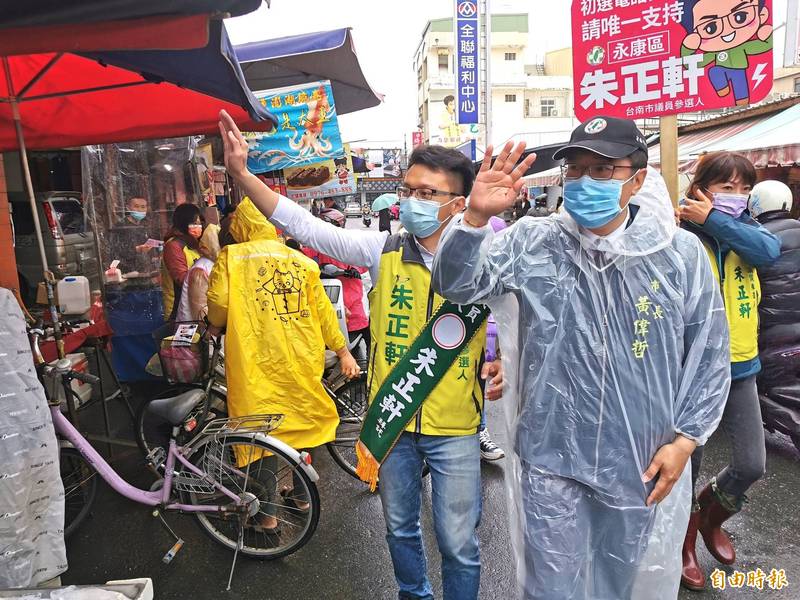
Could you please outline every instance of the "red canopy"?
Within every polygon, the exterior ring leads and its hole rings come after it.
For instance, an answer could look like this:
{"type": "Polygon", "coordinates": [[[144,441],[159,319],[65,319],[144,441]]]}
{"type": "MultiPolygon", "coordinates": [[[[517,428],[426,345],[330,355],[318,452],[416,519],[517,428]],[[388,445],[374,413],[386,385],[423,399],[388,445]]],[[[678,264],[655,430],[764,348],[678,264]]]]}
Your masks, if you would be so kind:
{"type": "MultiPolygon", "coordinates": [[[[155,138],[179,137],[188,133],[203,134],[216,132],[219,109],[225,108],[244,129],[261,131],[272,127],[270,122],[253,122],[247,112],[240,106],[165,82],[153,83],[130,71],[112,66],[102,66],[96,61],[74,54],[63,54],[39,81],[29,83],[57,54],[36,54],[8,58],[14,87],[18,90],[23,86],[29,86],[19,105],[26,144],[29,149],[44,149],[155,138]],[[69,93],[87,89],[97,89],[91,92],[69,93]],[[102,89],[122,85],[113,89],[102,89]]],[[[8,103],[0,103],[0,152],[18,148],[11,107],[8,103]]],[[[0,62],[0,97],[9,97],[8,86],[0,62]]]]}
{"type": "Polygon", "coordinates": [[[16,28],[0,31],[0,55],[4,56],[62,51],[67,52],[84,52],[104,50],[165,49],[189,49],[205,46],[209,38],[209,15],[201,14],[188,16],[165,16],[98,23],[65,24],[16,28]]]}

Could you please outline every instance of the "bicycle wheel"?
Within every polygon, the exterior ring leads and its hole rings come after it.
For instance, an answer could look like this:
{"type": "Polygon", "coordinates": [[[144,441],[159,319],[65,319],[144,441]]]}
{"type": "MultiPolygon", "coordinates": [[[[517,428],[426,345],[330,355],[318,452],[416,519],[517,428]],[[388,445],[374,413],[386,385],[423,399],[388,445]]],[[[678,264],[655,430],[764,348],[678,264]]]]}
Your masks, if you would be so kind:
{"type": "Polygon", "coordinates": [[[93,468],[78,450],[70,447],[61,447],[60,452],[60,471],[65,497],[64,537],[67,538],[75,532],[88,515],[95,497],[97,488],[97,474],[93,468]]]}
{"type": "MultiPolygon", "coordinates": [[[[244,518],[234,513],[195,513],[199,525],[213,540],[233,550],[242,538],[241,553],[257,558],[268,560],[284,557],[298,550],[312,537],[319,521],[320,503],[317,487],[299,464],[295,464],[289,456],[268,441],[241,434],[236,435],[208,437],[200,441],[191,458],[209,477],[247,501],[251,509],[244,518]],[[277,528],[267,521],[273,516],[277,522],[277,528]]],[[[188,484],[182,477],[175,484],[192,505],[227,505],[231,500],[204,481],[196,478],[188,484]]]]}
{"type": "Polygon", "coordinates": [[[358,480],[355,468],[357,462],[355,450],[355,445],[359,436],[368,405],[367,390],[366,382],[362,379],[355,379],[348,382],[336,393],[335,402],[340,419],[335,439],[326,445],[329,452],[335,462],[347,473],[358,480]]]}

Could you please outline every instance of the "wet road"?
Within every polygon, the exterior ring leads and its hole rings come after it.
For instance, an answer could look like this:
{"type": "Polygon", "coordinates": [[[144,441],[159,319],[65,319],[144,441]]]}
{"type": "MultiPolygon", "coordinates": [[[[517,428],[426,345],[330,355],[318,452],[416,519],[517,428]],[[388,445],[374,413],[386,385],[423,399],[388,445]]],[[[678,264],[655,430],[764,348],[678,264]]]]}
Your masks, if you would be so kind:
{"type": "MultiPolygon", "coordinates": [[[[158,599],[304,600],[329,599],[371,600],[395,598],[394,580],[385,540],[379,497],[372,495],[335,465],[324,449],[314,454],[314,466],[319,471],[322,512],[319,528],[310,543],[294,555],[272,563],[240,558],[232,592],[224,592],[232,555],[208,539],[189,516],[168,515],[168,523],[187,543],[170,566],[160,560],[173,541],[149,510],[125,500],[101,483],[93,514],[68,543],[70,569],[63,579],[68,583],[87,583],[146,576],[153,578],[158,599]]],[[[739,571],[785,569],[790,586],[782,591],[742,589],[710,590],[702,593],[681,592],[681,600],[770,597],[789,600],[800,598],[800,512],[796,507],[800,485],[800,457],[785,437],[768,435],[768,475],[753,489],[748,507],[729,522],[737,546],[739,571]]],[[[509,546],[503,463],[483,465],[483,517],[480,529],[482,564],[481,598],[512,600],[517,598],[509,546]]],[[[422,519],[431,577],[437,599],[441,597],[440,567],[431,523],[430,490],[427,486],[422,519]]],[[[148,487],[153,478],[141,468],[135,451],[117,464],[130,482],[148,487]]],[[[728,444],[717,435],[708,445],[705,475],[723,466],[728,444]]],[[[492,404],[487,413],[495,439],[505,446],[500,404],[492,404]]],[[[716,565],[700,542],[702,563],[709,573],[716,565]]],[[[124,415],[117,421],[124,427],[124,415]]]]}

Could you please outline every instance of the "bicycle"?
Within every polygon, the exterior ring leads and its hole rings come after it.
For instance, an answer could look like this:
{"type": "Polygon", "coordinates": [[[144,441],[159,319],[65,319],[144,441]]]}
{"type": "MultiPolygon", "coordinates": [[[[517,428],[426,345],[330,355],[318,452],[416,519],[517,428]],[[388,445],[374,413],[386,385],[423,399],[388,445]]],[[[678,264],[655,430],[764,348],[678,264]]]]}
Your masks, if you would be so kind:
{"type": "MultiPolygon", "coordinates": [[[[168,442],[169,425],[154,409],[165,403],[174,402],[179,398],[193,398],[195,404],[182,423],[178,443],[187,438],[210,416],[221,418],[227,415],[226,402],[227,392],[224,363],[221,358],[221,344],[217,337],[212,343],[213,349],[209,363],[201,380],[190,384],[171,383],[184,391],[176,396],[173,388],[165,392],[167,398],[156,398],[142,405],[138,412],[136,425],[137,441],[146,457],[163,452],[168,442]]],[[[336,406],[340,419],[335,439],[325,445],[338,466],[351,476],[358,479],[355,470],[356,462],[355,447],[368,404],[366,384],[366,358],[358,357],[363,372],[359,378],[348,380],[338,368],[338,360],[333,352],[327,357],[322,381],[323,387],[336,406]]],[[[351,352],[360,346],[364,338],[358,335],[349,345],[351,352]]],[[[207,351],[201,348],[201,354],[205,356],[207,351]]]]}
{"type": "MultiPolygon", "coordinates": [[[[198,427],[211,418],[221,418],[227,416],[226,405],[227,389],[220,337],[201,338],[200,356],[204,359],[209,356],[209,344],[211,350],[209,359],[203,361],[201,370],[194,381],[176,381],[166,374],[175,370],[161,368],[169,383],[170,387],[139,407],[136,416],[135,430],[137,443],[148,460],[154,452],[163,452],[167,449],[171,425],[153,410],[160,405],[152,402],[167,403],[181,401],[185,398],[191,397],[195,399],[195,406],[186,417],[181,425],[178,442],[186,441],[196,432],[198,427]]],[[[181,326],[197,326],[202,336],[204,323],[196,321],[169,323],[155,331],[153,336],[160,345],[165,335],[181,326]]]]}
{"type": "MultiPolygon", "coordinates": [[[[195,516],[201,528],[216,542],[234,551],[228,585],[230,589],[238,553],[261,559],[276,559],[298,551],[312,536],[319,521],[320,501],[316,483],[319,479],[307,453],[298,451],[268,434],[280,426],[284,415],[269,414],[209,420],[192,439],[179,446],[176,440],[181,426],[196,405],[196,396],[182,393],[179,397],[162,399],[155,409],[172,427],[163,465],[164,478],[154,489],[144,490],[130,485],[112,468],[62,413],[59,405],[48,398],[53,423],[62,451],[62,480],[65,486],[65,496],[72,504],[71,522],[64,527],[76,528],[89,512],[94,496],[97,474],[118,493],[135,502],[153,508],[153,514],[177,540],[161,560],[170,563],[184,543],[166,523],[161,513],[172,512],[188,513],[195,516]],[[264,521],[274,516],[279,525],[267,528],[264,521]]],[[[65,394],[72,394],[71,381],[75,379],[91,384],[100,382],[96,376],[74,371],[68,359],[61,359],[50,365],[45,363],[39,350],[39,340],[44,334],[44,328],[32,328],[29,334],[38,372],[52,374],[60,377],[65,394]]]]}

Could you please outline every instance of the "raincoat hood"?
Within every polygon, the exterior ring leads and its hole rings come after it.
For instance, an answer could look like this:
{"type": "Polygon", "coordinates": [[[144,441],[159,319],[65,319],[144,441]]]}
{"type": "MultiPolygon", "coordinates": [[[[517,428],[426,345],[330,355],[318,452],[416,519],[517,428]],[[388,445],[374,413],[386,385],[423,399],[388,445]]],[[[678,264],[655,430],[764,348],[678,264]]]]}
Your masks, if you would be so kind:
{"type": "Polygon", "coordinates": [[[256,240],[270,240],[275,241],[278,239],[277,232],[275,228],[258,209],[253,203],[249,197],[245,197],[245,199],[239,204],[231,218],[229,231],[238,244],[256,240]]]}
{"type": "Polygon", "coordinates": [[[674,219],[673,209],[665,183],[659,172],[648,166],[644,184],[638,193],[631,198],[629,204],[638,208],[635,218],[620,236],[611,236],[604,238],[598,238],[582,227],[565,210],[553,217],[561,228],[580,242],[582,246],[610,255],[633,256],[645,256],[659,251],[670,245],[677,229],[674,219]]]}
{"type": "Polygon", "coordinates": [[[199,241],[199,248],[201,255],[213,261],[216,260],[220,251],[219,236],[220,230],[220,226],[215,224],[209,224],[206,227],[199,241]]]}

